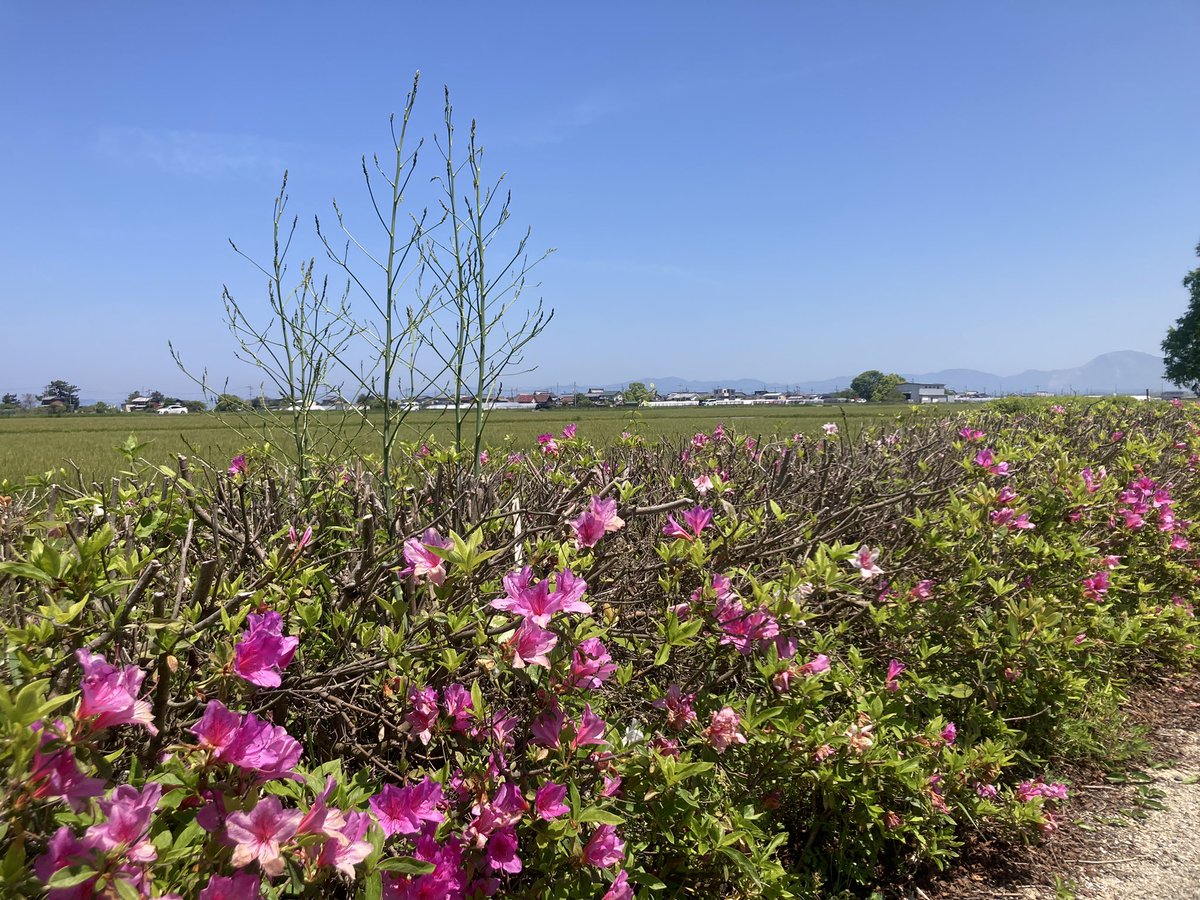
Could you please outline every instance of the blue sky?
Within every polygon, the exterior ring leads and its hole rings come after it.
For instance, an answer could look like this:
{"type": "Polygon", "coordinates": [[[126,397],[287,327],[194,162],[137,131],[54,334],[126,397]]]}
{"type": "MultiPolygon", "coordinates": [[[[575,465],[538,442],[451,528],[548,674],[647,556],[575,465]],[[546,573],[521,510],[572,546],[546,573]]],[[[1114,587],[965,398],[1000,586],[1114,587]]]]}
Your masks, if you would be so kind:
{"type": "Polygon", "coordinates": [[[261,257],[269,251],[271,203],[284,167],[309,253],[312,214],[331,222],[330,197],[369,232],[358,157],[388,150],[387,115],[401,108],[415,69],[422,71],[416,128],[432,135],[441,113],[441,86],[450,85],[461,128],[474,116],[493,176],[504,172],[513,194],[513,232],[532,225],[532,247],[557,250],[536,272],[555,321],[528,353],[540,370],[520,383],[599,383],[650,375],[805,380],[878,368],[912,373],[967,366],[1001,373],[1078,365],[1102,351],[1156,349],[1166,328],[1186,307],[1182,278],[1200,238],[1200,83],[1195,62],[1200,3],[1092,1],[996,4],[848,2],[513,4],[148,3],[0,4],[5,123],[0,135],[3,348],[0,352],[0,390],[32,391],[60,376],[81,385],[84,397],[121,397],[137,387],[192,395],[166,350],[171,338],[189,361],[244,392],[257,376],[234,362],[220,299],[222,284],[263,310],[263,286],[225,240],[261,257]]]}

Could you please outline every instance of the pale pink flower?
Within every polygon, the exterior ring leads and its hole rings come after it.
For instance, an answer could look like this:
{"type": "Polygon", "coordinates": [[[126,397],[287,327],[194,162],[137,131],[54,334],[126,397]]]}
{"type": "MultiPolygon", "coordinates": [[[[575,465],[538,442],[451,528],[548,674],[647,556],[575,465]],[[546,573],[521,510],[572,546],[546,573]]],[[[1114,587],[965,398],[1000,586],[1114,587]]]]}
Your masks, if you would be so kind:
{"type": "Polygon", "coordinates": [[[830,669],[830,662],[828,656],[824,654],[819,654],[809,662],[799,667],[798,674],[806,676],[811,676],[823,673],[830,669]]]}
{"type": "Polygon", "coordinates": [[[283,810],[278,796],[269,795],[259,800],[250,812],[233,812],[226,818],[225,835],[234,846],[231,864],[238,869],[257,861],[262,872],[272,877],[280,875],[285,867],[280,847],[294,836],[302,816],[300,810],[283,810]]]}
{"type": "Polygon", "coordinates": [[[823,424],[822,428],[825,434],[829,436],[837,435],[839,432],[839,428],[837,424],[832,422],[823,424]]]}
{"type": "Polygon", "coordinates": [[[432,730],[439,716],[438,698],[436,688],[417,688],[415,685],[409,688],[408,697],[409,708],[404,715],[404,719],[411,727],[411,735],[418,738],[422,744],[428,745],[432,735],[432,730]]]}
{"type": "Polygon", "coordinates": [[[585,846],[583,852],[583,861],[589,865],[599,868],[607,868],[619,864],[624,857],[625,843],[619,839],[613,826],[609,825],[600,825],[585,846]]]}
{"type": "Polygon", "coordinates": [[[932,597],[934,582],[929,579],[923,579],[917,583],[910,593],[913,598],[921,600],[926,600],[932,597]]]}
{"type": "Polygon", "coordinates": [[[874,740],[872,732],[874,727],[871,722],[851,724],[845,732],[850,749],[861,754],[870,748],[873,744],[874,740]]]}
{"type": "Polygon", "coordinates": [[[700,495],[704,496],[708,491],[713,489],[713,483],[711,477],[707,475],[700,475],[692,480],[695,488],[700,495]]]}
{"type": "Polygon", "coordinates": [[[974,784],[974,789],[976,793],[980,798],[989,800],[994,799],[998,796],[998,790],[994,785],[976,781],[974,784]]]}
{"type": "Polygon", "coordinates": [[[145,674],[140,668],[132,665],[119,669],[108,663],[102,655],[89,653],[86,649],[78,649],[75,654],[84,672],[81,682],[81,697],[76,715],[79,720],[91,720],[91,727],[97,731],[124,724],[142,725],[152,734],[157,734],[150,703],[137,697],[145,674]]]}
{"type": "Polygon", "coordinates": [[[822,744],[814,751],[813,755],[816,762],[820,763],[832,756],[836,751],[830,744],[822,744]]]}
{"type": "Polygon", "coordinates": [[[373,851],[374,847],[366,835],[370,825],[370,816],[363,812],[352,811],[346,813],[340,827],[333,831],[320,847],[317,857],[317,865],[334,868],[352,880],[356,877],[355,867],[366,859],[373,851]]]}
{"type": "Polygon", "coordinates": [[[722,753],[730,746],[737,744],[747,744],[747,738],[738,730],[740,726],[740,717],[731,707],[725,706],[721,710],[713,712],[710,725],[704,732],[704,736],[709,743],[718,753],[722,753]]]}
{"type": "Polygon", "coordinates": [[[879,575],[883,574],[883,570],[877,565],[880,550],[872,550],[864,544],[858,549],[855,559],[855,563],[863,580],[870,580],[879,575]]]}

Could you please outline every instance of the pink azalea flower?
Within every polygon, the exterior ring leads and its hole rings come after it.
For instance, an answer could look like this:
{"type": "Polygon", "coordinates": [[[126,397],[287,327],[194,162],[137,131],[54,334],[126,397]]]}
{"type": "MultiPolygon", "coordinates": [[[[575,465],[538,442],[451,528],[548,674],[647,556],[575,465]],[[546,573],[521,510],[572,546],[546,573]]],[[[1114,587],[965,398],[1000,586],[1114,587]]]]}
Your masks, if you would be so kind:
{"type": "Polygon", "coordinates": [[[136,863],[151,863],[158,857],[154,845],[147,839],[150,820],[161,798],[162,786],[148,781],[140,791],[126,784],[116,787],[109,799],[98,801],[106,820],[93,825],[86,832],[84,843],[106,855],[120,847],[125,858],[136,863]]]}
{"type": "Polygon", "coordinates": [[[282,632],[282,618],[278,612],[270,611],[263,615],[252,613],[248,615],[248,627],[235,647],[234,672],[256,686],[275,688],[281,685],[281,671],[290,664],[299,642],[297,637],[283,637],[282,632]]]}
{"type": "Polygon", "coordinates": [[[883,574],[883,570],[876,564],[879,556],[879,550],[872,550],[864,544],[858,549],[855,559],[855,563],[863,580],[869,580],[879,575],[883,574]]]}
{"type": "Polygon", "coordinates": [[[591,613],[591,606],[581,600],[587,586],[585,581],[566,568],[555,577],[555,589],[551,592],[548,579],[532,585],[532,570],[527,566],[518,572],[510,573],[502,578],[507,596],[491,601],[490,606],[524,618],[536,626],[545,626],[557,612],[591,613]]]}
{"type": "Polygon", "coordinates": [[[574,687],[588,690],[597,688],[615,672],[617,668],[603,643],[597,638],[589,638],[579,644],[572,656],[570,684],[574,687]]]}
{"type": "Polygon", "coordinates": [[[563,802],[568,790],[566,786],[552,782],[547,782],[540,787],[536,793],[534,807],[539,817],[545,820],[550,820],[570,812],[570,807],[563,802]]]}
{"type": "Polygon", "coordinates": [[[954,722],[948,722],[941,733],[941,738],[947,744],[952,744],[956,741],[957,731],[956,726],[954,722]]]}
{"type": "Polygon", "coordinates": [[[559,451],[559,445],[552,434],[547,433],[538,436],[538,441],[544,455],[553,456],[557,455],[559,451]]]}
{"type": "Polygon", "coordinates": [[[427,577],[432,583],[439,586],[443,584],[446,575],[445,560],[432,549],[445,549],[453,545],[451,540],[442,538],[434,528],[428,528],[420,540],[411,537],[404,542],[403,553],[407,566],[398,573],[402,576],[427,577]]]}
{"type": "Polygon", "coordinates": [[[198,896],[198,900],[258,900],[261,896],[261,877],[256,874],[245,872],[238,872],[230,876],[212,875],[207,885],[198,896]]]}
{"type": "Polygon", "coordinates": [[[577,426],[575,423],[570,423],[565,426],[562,432],[562,437],[568,440],[572,439],[576,436],[577,426]]]}
{"type": "Polygon", "coordinates": [[[1016,491],[1010,485],[1006,485],[997,492],[995,500],[996,505],[1004,506],[1016,499],[1017,495],[1016,491]]]}
{"type": "Polygon", "coordinates": [[[731,707],[725,706],[721,710],[713,712],[710,725],[703,734],[709,743],[719,754],[724,752],[730,745],[747,743],[746,737],[738,730],[740,726],[740,717],[731,707]]]}
{"type": "Polygon", "coordinates": [[[1083,580],[1084,596],[1089,599],[1095,601],[1102,601],[1109,588],[1109,575],[1107,570],[1103,570],[1083,580]]]}
{"type": "Polygon", "coordinates": [[[427,745],[431,739],[433,727],[438,719],[439,713],[437,691],[433,688],[419,688],[413,686],[409,688],[408,697],[409,708],[404,715],[405,721],[409,723],[412,729],[411,735],[417,737],[423,744],[427,745]]]}
{"type": "Polygon", "coordinates": [[[976,781],[974,784],[974,789],[977,795],[983,799],[995,799],[998,795],[998,789],[993,785],[976,781]]]}
{"type": "Polygon", "coordinates": [[[839,432],[838,424],[830,422],[832,423],[825,423],[822,427],[825,434],[829,436],[837,435],[839,432]]]}
{"type": "Polygon", "coordinates": [[[247,472],[247,464],[245,454],[241,454],[233,457],[228,468],[228,474],[235,476],[247,472]]]}
{"type": "Polygon", "coordinates": [[[603,797],[612,797],[619,793],[622,782],[622,778],[618,776],[611,777],[605,776],[603,780],[603,785],[599,793],[603,797]]]}
{"type": "Polygon", "coordinates": [[[578,725],[575,729],[575,734],[571,742],[571,749],[574,750],[584,746],[593,745],[606,745],[607,741],[603,738],[606,728],[606,723],[593,712],[588,703],[578,725]]]}
{"type": "Polygon", "coordinates": [[[295,526],[289,526],[289,545],[297,552],[301,551],[312,542],[313,536],[313,530],[311,526],[307,527],[301,536],[298,537],[295,526]]]}
{"type": "Polygon", "coordinates": [[[915,599],[926,600],[932,597],[934,582],[929,579],[925,579],[918,582],[912,590],[910,595],[915,599]]]}
{"type": "Polygon", "coordinates": [[[674,731],[682,730],[697,717],[692,705],[695,699],[695,694],[683,694],[678,684],[671,684],[664,697],[651,703],[654,707],[667,710],[667,726],[674,731]]]}
{"type": "Polygon", "coordinates": [[[486,848],[486,859],[490,869],[516,874],[522,870],[522,862],[517,854],[518,842],[515,832],[511,827],[494,832],[488,840],[486,848]]]}
{"type": "Polygon", "coordinates": [[[548,654],[557,645],[558,637],[554,633],[538,626],[533,619],[524,619],[514,635],[506,644],[513,654],[512,664],[514,668],[523,668],[527,665],[539,665],[547,668],[551,665],[548,654]]]}
{"type": "Polygon", "coordinates": [[[811,676],[823,673],[830,669],[830,662],[828,656],[824,654],[818,654],[813,660],[799,667],[798,674],[805,676],[811,676]]]}
{"type": "Polygon", "coordinates": [[[695,488],[700,495],[704,496],[708,491],[713,489],[713,483],[711,477],[707,475],[700,475],[692,480],[695,488]]]}
{"type": "Polygon", "coordinates": [[[1174,534],[1170,543],[1170,549],[1177,550],[1186,550],[1190,549],[1190,542],[1183,534],[1178,532],[1174,534]]]}
{"type": "Polygon", "coordinates": [[[109,664],[103,656],[80,648],[75,654],[84,672],[81,682],[81,698],[76,716],[80,720],[92,719],[91,726],[96,731],[123,724],[136,724],[144,726],[151,734],[157,734],[149,702],[137,698],[145,673],[137,667],[132,665],[119,669],[109,664]]]}
{"type": "Polygon", "coordinates": [[[690,541],[699,540],[703,531],[712,523],[713,515],[711,510],[701,506],[697,506],[683,513],[683,517],[686,528],[680,525],[672,516],[668,516],[667,524],[663,527],[663,534],[668,537],[690,541]]]}
{"type": "Polygon", "coordinates": [[[899,688],[898,676],[906,670],[906,665],[897,659],[891,659],[889,663],[885,687],[890,692],[896,692],[899,688]]]}
{"type": "Polygon", "coordinates": [[[860,722],[849,726],[845,733],[850,749],[857,753],[863,753],[873,745],[873,724],[868,722],[860,722]]]}
{"type": "Polygon", "coordinates": [[[473,702],[469,691],[463,685],[455,683],[442,688],[442,698],[446,715],[453,719],[451,730],[460,733],[470,730],[473,720],[473,702]]]}
{"type": "MultiPolygon", "coordinates": [[[[63,825],[55,833],[48,843],[47,850],[34,861],[33,868],[35,874],[44,883],[48,882],[55,873],[65,868],[91,862],[92,848],[79,840],[69,826],[63,825]]],[[[94,896],[93,887],[96,879],[89,879],[73,889],[62,889],[51,892],[49,896],[52,900],[90,900],[94,896]]]]}
{"type": "Polygon", "coordinates": [[[566,721],[565,715],[557,703],[553,703],[538,716],[531,725],[530,729],[534,742],[552,750],[558,749],[560,745],[560,736],[566,721]]]}
{"type": "Polygon", "coordinates": [[[974,462],[990,474],[997,475],[1005,475],[1008,471],[1008,462],[997,462],[991,448],[983,448],[975,455],[974,462]]]}
{"type": "Polygon", "coordinates": [[[606,534],[615,532],[624,527],[624,520],[617,515],[617,500],[613,498],[605,500],[593,495],[588,509],[570,523],[575,534],[577,547],[593,547],[606,534]]]}
{"type": "Polygon", "coordinates": [[[836,751],[830,744],[822,744],[813,753],[814,758],[818,763],[822,762],[832,756],[836,751]]]}
{"type": "Polygon", "coordinates": [[[280,875],[285,867],[280,847],[294,836],[302,816],[299,810],[283,810],[278,796],[269,795],[259,800],[250,813],[242,812],[231,813],[226,820],[226,837],[234,846],[231,863],[235,868],[242,868],[257,860],[261,872],[272,877],[280,875]]]}
{"type": "Polygon", "coordinates": [[[33,789],[32,796],[37,799],[58,798],[66,801],[72,810],[82,813],[88,799],[103,795],[105,788],[105,780],[87,777],[79,768],[70,746],[61,746],[57,749],[46,750],[66,737],[64,726],[59,722],[46,727],[40,722],[32,725],[33,731],[42,731],[39,747],[34,753],[28,780],[33,789]]]}
{"type": "Polygon", "coordinates": [[[427,776],[420,782],[399,788],[387,783],[380,793],[370,799],[369,806],[387,837],[397,834],[409,835],[418,833],[425,822],[442,823],[445,817],[437,808],[443,798],[442,785],[427,776]]]}
{"type": "Polygon", "coordinates": [[[618,838],[614,825],[600,825],[585,846],[583,852],[583,861],[589,865],[599,868],[607,868],[619,864],[624,858],[625,843],[618,838]]]}
{"type": "Polygon", "coordinates": [[[278,778],[297,778],[293,770],[302,753],[302,746],[287,734],[286,730],[259,719],[253,714],[242,717],[230,711],[216,700],[209,702],[201,719],[189,730],[200,739],[201,745],[212,750],[215,759],[233,764],[256,775],[263,780],[278,778]]]}
{"type": "Polygon", "coordinates": [[[629,884],[627,872],[623,869],[614,880],[611,885],[608,891],[603,895],[602,900],[634,900],[634,894],[629,884]]]}
{"type": "Polygon", "coordinates": [[[970,442],[976,442],[982,440],[986,434],[983,431],[969,427],[964,427],[959,432],[959,436],[970,442]]]}

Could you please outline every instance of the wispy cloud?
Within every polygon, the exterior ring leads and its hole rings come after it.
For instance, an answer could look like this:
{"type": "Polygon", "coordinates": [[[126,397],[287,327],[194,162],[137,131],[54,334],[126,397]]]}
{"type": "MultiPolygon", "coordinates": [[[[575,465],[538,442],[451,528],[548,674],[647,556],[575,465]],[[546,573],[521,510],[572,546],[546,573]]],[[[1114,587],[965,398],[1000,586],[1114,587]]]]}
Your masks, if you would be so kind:
{"type": "Polygon", "coordinates": [[[508,124],[493,140],[499,143],[522,147],[533,147],[560,143],[567,140],[576,132],[622,112],[629,105],[613,90],[595,90],[577,98],[559,108],[515,120],[508,124]]]}
{"type": "Polygon", "coordinates": [[[195,177],[216,178],[230,176],[253,177],[265,176],[278,177],[287,164],[286,160],[297,156],[297,149],[289,143],[248,135],[187,131],[156,131],[135,127],[103,127],[96,133],[96,145],[99,152],[115,160],[148,163],[167,173],[195,177]]]}

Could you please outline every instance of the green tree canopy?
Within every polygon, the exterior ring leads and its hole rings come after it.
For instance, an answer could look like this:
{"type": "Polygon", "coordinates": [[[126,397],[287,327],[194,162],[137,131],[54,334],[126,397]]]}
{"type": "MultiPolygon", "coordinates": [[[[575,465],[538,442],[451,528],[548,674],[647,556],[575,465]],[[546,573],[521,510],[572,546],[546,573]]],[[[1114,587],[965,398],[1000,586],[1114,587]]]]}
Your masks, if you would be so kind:
{"type": "Polygon", "coordinates": [[[648,388],[644,382],[631,382],[624,392],[624,396],[626,403],[640,404],[645,401],[650,401],[655,399],[656,395],[653,385],[648,388]]]}
{"type": "Polygon", "coordinates": [[[894,400],[898,398],[896,388],[906,380],[898,374],[885,374],[879,370],[868,370],[861,373],[852,380],[850,389],[857,397],[874,402],[882,402],[886,400],[894,400]]]}
{"type": "MultiPolygon", "coordinates": [[[[1200,267],[1187,272],[1182,284],[1191,292],[1187,312],[1176,321],[1175,325],[1169,328],[1161,346],[1164,354],[1165,377],[1177,385],[1187,388],[1195,393],[1200,393],[1200,267]]],[[[1200,244],[1196,249],[1196,254],[1200,257],[1200,244]]]]}
{"type": "Polygon", "coordinates": [[[64,380],[54,380],[46,386],[43,396],[53,398],[72,410],[77,409],[79,405],[79,391],[78,387],[64,380]]]}
{"type": "Polygon", "coordinates": [[[247,406],[246,402],[239,396],[227,393],[222,393],[217,398],[214,408],[216,412],[231,412],[243,409],[247,406]]]}

